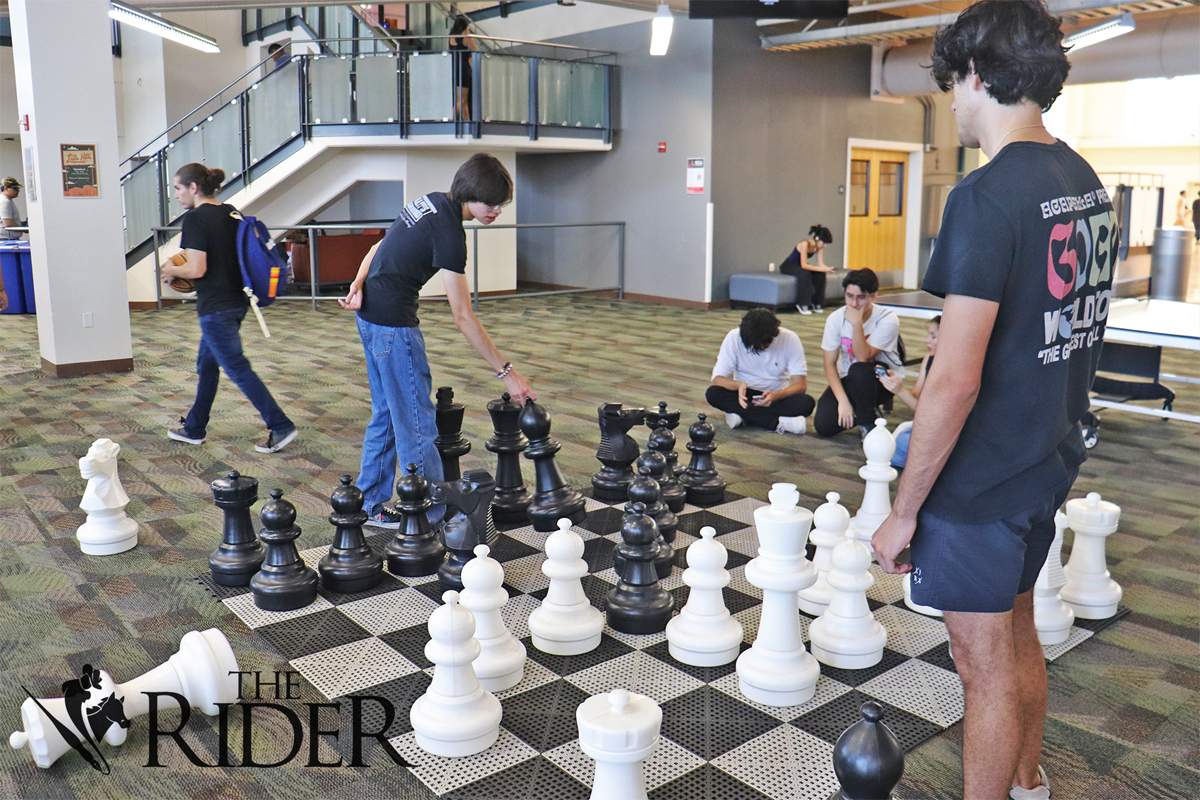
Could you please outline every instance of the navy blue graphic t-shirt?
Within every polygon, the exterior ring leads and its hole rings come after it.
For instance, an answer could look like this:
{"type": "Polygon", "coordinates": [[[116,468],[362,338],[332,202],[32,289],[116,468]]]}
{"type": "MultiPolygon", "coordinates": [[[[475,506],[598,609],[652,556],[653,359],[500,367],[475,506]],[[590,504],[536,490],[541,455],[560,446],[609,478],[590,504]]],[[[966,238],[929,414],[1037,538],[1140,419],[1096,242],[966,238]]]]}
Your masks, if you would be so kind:
{"type": "MultiPolygon", "coordinates": [[[[949,195],[939,235],[922,288],[938,296],[963,295],[1000,303],[984,362],[980,390],[957,443],[922,509],[947,520],[987,522],[1015,513],[1048,493],[1066,488],[1069,472],[1086,458],[1079,423],[1089,406],[1088,393],[1095,373],[1112,296],[1113,267],[1119,247],[1119,232],[1112,204],[1094,170],[1062,141],[1051,144],[1018,141],[1003,148],[994,160],[967,176],[949,195]]],[[[936,369],[954,369],[954,365],[939,358],[936,369]]]]}

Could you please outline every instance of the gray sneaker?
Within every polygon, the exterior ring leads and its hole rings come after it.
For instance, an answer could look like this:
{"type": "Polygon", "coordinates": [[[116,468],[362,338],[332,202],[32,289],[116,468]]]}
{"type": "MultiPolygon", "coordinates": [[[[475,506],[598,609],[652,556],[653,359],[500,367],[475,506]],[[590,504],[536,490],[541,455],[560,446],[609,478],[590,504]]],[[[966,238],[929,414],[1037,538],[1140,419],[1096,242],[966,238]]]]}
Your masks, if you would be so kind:
{"type": "Polygon", "coordinates": [[[398,530],[404,519],[403,515],[393,510],[386,507],[381,507],[381,511],[370,516],[364,524],[365,527],[369,527],[386,530],[398,530]]]}
{"type": "Polygon", "coordinates": [[[267,440],[265,444],[255,444],[255,450],[261,453],[274,453],[283,449],[298,437],[298,428],[293,428],[290,432],[277,439],[274,432],[270,432],[267,440]]]}

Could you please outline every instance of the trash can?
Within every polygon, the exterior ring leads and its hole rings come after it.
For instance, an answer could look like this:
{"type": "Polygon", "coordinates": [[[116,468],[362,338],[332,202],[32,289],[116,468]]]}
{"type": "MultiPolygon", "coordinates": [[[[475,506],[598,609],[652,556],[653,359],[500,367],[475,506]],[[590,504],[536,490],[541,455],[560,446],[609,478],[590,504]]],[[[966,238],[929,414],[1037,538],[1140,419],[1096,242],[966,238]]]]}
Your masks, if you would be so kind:
{"type": "Polygon", "coordinates": [[[1187,293],[1188,272],[1190,265],[1192,233],[1184,228],[1156,228],[1151,254],[1150,277],[1150,294],[1152,299],[1184,301],[1187,293]]]}
{"type": "Polygon", "coordinates": [[[22,248],[14,244],[6,243],[0,246],[0,274],[3,278],[3,283],[8,299],[8,308],[2,313],[9,314],[22,314],[26,312],[22,278],[22,263],[25,255],[22,248]]]}

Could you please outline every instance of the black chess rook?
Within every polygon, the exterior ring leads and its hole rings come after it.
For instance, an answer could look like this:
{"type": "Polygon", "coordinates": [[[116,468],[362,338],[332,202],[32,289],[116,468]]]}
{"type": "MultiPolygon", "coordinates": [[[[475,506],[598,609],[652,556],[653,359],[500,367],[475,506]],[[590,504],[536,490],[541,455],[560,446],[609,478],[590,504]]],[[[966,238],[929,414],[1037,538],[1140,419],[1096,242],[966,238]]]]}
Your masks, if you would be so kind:
{"type": "MultiPolygon", "coordinates": [[[[678,463],[678,455],[674,450],[676,439],[674,431],[680,423],[681,411],[674,409],[668,409],[666,401],[660,401],[657,405],[657,409],[648,411],[646,417],[646,425],[653,431],[665,428],[669,434],[670,447],[661,452],[667,457],[669,470],[672,476],[677,478],[682,472],[683,468],[678,463]]],[[[673,509],[678,513],[678,509],[673,509]]]]}
{"type": "Polygon", "coordinates": [[[833,765],[840,787],[827,800],[889,800],[903,776],[905,759],[903,749],[895,735],[881,722],[884,712],[883,706],[873,701],[868,701],[859,708],[863,718],[849,726],[837,740],[833,754],[833,765]]]}
{"type": "Polygon", "coordinates": [[[533,461],[535,466],[535,492],[528,508],[528,516],[535,530],[542,532],[556,531],[559,518],[568,518],[574,525],[582,522],[586,513],[584,497],[564,480],[554,458],[561,448],[560,443],[550,437],[551,419],[545,409],[529,398],[519,418],[521,431],[529,441],[524,457],[533,461]]]}
{"type": "Polygon", "coordinates": [[[438,579],[446,590],[463,591],[461,574],[463,566],[474,557],[474,549],[481,544],[494,545],[498,535],[490,512],[490,508],[495,490],[495,482],[490,473],[484,470],[469,470],[457,481],[435,484],[433,495],[436,502],[445,504],[452,514],[444,521],[441,537],[446,549],[446,558],[438,569],[438,579]]]}
{"type": "Polygon", "coordinates": [[[305,565],[298,552],[295,542],[302,530],[295,525],[296,510],[293,504],[282,499],[282,489],[276,489],[271,492],[272,500],[263,506],[261,513],[263,528],[259,535],[266,546],[266,554],[260,570],[251,580],[250,586],[254,601],[259,608],[270,611],[287,611],[305,607],[316,600],[318,587],[318,574],[305,565]]]}
{"type": "Polygon", "coordinates": [[[528,447],[528,441],[521,432],[519,421],[522,407],[512,401],[509,393],[504,393],[500,399],[489,402],[487,408],[493,422],[494,436],[485,443],[486,450],[497,454],[496,490],[492,505],[493,516],[496,522],[506,524],[525,524],[528,520],[529,494],[524,484],[520,463],[520,454],[528,447]]]}
{"type": "Polygon", "coordinates": [[[596,458],[602,463],[602,469],[592,477],[593,495],[596,499],[608,502],[618,502],[626,499],[628,486],[634,478],[631,466],[639,454],[639,445],[628,433],[631,428],[642,424],[647,413],[644,408],[625,407],[621,404],[608,402],[598,408],[598,420],[601,436],[596,458]]]}
{"type": "Polygon", "coordinates": [[[716,433],[714,426],[707,421],[707,414],[700,413],[697,421],[689,427],[690,442],[686,446],[692,455],[688,466],[679,479],[686,489],[687,501],[695,505],[709,506],[721,503],[724,498],[726,483],[717,473],[712,454],[718,448],[713,442],[716,433]]]}
{"type": "MultiPolygon", "coordinates": [[[[649,453],[638,458],[638,476],[630,485],[628,492],[628,502],[625,506],[625,514],[633,514],[635,504],[641,504],[645,514],[655,521],[658,534],[656,542],[660,551],[654,560],[656,574],[660,580],[668,578],[671,574],[675,559],[674,541],[678,524],[677,516],[660,500],[660,487],[654,476],[655,472],[661,473],[665,468],[665,460],[658,453],[649,453]]],[[[618,546],[614,546],[614,569],[620,577],[624,566],[624,559],[618,546]]]]}
{"type": "Polygon", "coordinates": [[[443,481],[454,481],[461,477],[459,459],[471,451],[471,443],[461,435],[466,406],[454,402],[454,393],[452,387],[439,387],[436,392],[435,421],[438,433],[434,443],[439,453],[443,467],[443,481]]]}
{"type": "Polygon", "coordinates": [[[674,611],[674,597],[661,587],[655,567],[655,560],[659,554],[658,531],[653,519],[646,514],[643,503],[632,503],[630,512],[623,519],[621,532],[622,542],[618,547],[618,553],[623,558],[624,566],[617,586],[608,592],[605,599],[606,617],[609,626],[620,632],[635,634],[647,634],[664,631],[674,611]]]}
{"type": "Polygon", "coordinates": [[[340,477],[341,486],[332,493],[330,500],[333,513],[329,517],[329,522],[337,528],[330,550],[320,561],[318,567],[321,583],[327,590],[347,594],[365,591],[378,585],[383,577],[383,560],[366,542],[362,528],[368,517],[363,509],[364,499],[363,493],[352,482],[352,476],[344,475],[340,477]]]}
{"type": "Polygon", "coordinates": [[[432,504],[429,498],[429,483],[418,471],[417,463],[409,463],[405,474],[396,483],[397,508],[404,518],[396,534],[385,549],[388,571],[397,576],[415,577],[435,574],[445,557],[445,548],[436,535],[428,519],[428,511],[432,504]]]}
{"type": "Polygon", "coordinates": [[[265,550],[255,534],[249,508],[258,500],[258,480],[241,475],[234,469],[225,477],[213,481],[210,486],[216,506],[222,510],[224,518],[221,544],[209,559],[213,581],[220,586],[242,587],[248,586],[253,576],[259,571],[265,556],[265,550]]]}

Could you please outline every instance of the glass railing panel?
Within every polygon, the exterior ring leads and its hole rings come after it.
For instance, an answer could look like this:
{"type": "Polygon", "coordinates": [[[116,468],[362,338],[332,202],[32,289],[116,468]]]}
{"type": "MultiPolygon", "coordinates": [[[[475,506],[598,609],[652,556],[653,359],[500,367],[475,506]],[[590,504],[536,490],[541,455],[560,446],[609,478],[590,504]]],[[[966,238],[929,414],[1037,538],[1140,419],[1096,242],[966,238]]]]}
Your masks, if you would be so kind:
{"type": "Polygon", "coordinates": [[[605,88],[606,68],[602,65],[573,63],[571,67],[569,123],[575,126],[593,128],[604,127],[605,88]]]}
{"type": "Polygon", "coordinates": [[[152,236],[151,228],[160,225],[160,192],[157,155],[132,171],[122,182],[122,189],[125,218],[125,245],[127,252],[152,236]]]}
{"type": "Polygon", "coordinates": [[[485,122],[496,121],[527,123],[529,114],[529,63],[527,58],[484,54],[482,58],[481,86],[482,90],[482,117],[485,122]]]}
{"type": "Polygon", "coordinates": [[[369,56],[356,59],[356,85],[357,115],[359,122],[394,122],[399,119],[398,92],[399,58],[387,56],[369,56]]]}
{"type": "Polygon", "coordinates": [[[300,132],[301,126],[299,80],[299,62],[294,60],[264,78],[247,92],[248,101],[250,152],[250,164],[254,163],[269,155],[300,132]]]}
{"type": "Polygon", "coordinates": [[[286,17],[286,8],[261,8],[261,25],[265,27],[274,23],[283,21],[286,17]]]}
{"type": "Polygon", "coordinates": [[[309,59],[310,105],[310,119],[314,124],[345,123],[351,121],[351,88],[350,75],[352,60],[342,57],[313,57],[309,59]]]}
{"type": "Polygon", "coordinates": [[[220,109],[202,124],[204,151],[204,163],[211,168],[221,168],[226,174],[227,183],[242,172],[242,140],[241,105],[235,100],[220,109]]]}
{"type": "Polygon", "coordinates": [[[203,132],[197,127],[193,129],[189,129],[186,133],[171,143],[167,149],[167,171],[169,176],[173,176],[181,168],[187,164],[197,162],[204,163],[203,132]]]}
{"type": "Polygon", "coordinates": [[[448,52],[413,54],[409,57],[409,116],[412,121],[443,121],[452,120],[454,116],[452,60],[448,52]]]}
{"type": "Polygon", "coordinates": [[[570,93],[571,76],[569,63],[558,61],[541,59],[538,68],[538,80],[539,124],[566,125],[571,124],[570,93]]]}
{"type": "Polygon", "coordinates": [[[326,28],[324,36],[328,39],[340,39],[346,41],[337,41],[329,42],[330,49],[339,54],[352,54],[354,49],[354,42],[349,40],[355,37],[354,16],[349,6],[326,7],[326,28]]]}
{"type": "Polygon", "coordinates": [[[311,30],[320,35],[320,24],[323,11],[323,8],[318,6],[305,6],[302,10],[302,18],[311,30]]]}

